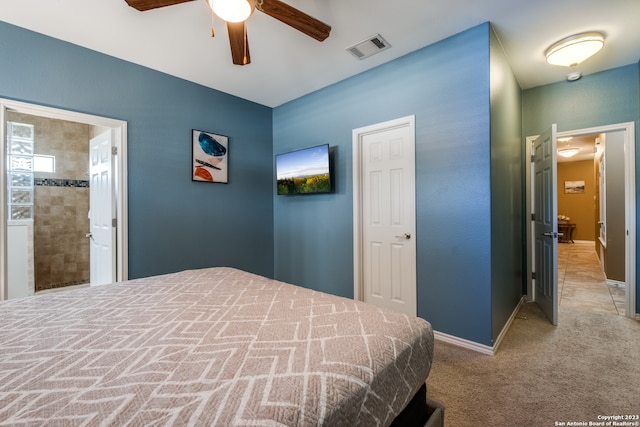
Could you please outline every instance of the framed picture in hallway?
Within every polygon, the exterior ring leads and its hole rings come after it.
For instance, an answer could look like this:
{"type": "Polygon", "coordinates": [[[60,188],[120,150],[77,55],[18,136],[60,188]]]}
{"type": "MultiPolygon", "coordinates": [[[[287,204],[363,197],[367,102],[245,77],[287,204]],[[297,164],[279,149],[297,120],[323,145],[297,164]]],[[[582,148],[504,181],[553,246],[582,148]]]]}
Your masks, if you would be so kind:
{"type": "Polygon", "coordinates": [[[229,138],[226,136],[194,129],[192,132],[192,181],[210,182],[217,183],[228,183],[228,166],[229,144],[229,138]]]}
{"type": "Polygon", "coordinates": [[[585,191],[585,181],[581,180],[582,181],[565,181],[565,188],[564,192],[568,194],[577,194],[584,193],[585,191]]]}

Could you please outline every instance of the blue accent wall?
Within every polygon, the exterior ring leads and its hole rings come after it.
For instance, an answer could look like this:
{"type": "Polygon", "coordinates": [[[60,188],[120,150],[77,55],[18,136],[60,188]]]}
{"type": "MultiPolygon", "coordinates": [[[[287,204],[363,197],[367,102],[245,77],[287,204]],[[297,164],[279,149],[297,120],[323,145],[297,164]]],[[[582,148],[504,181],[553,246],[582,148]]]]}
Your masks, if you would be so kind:
{"type": "Polygon", "coordinates": [[[123,120],[128,123],[129,278],[134,278],[193,268],[224,265],[237,267],[268,276],[273,276],[272,109],[180,79],[74,45],[0,22],[0,97],[123,120]],[[229,184],[215,184],[191,181],[191,134],[193,128],[229,136],[229,184]]]}
{"type": "MultiPolygon", "coordinates": [[[[492,234],[490,84],[490,25],[485,23],[398,59],[278,107],[274,109],[274,154],[328,142],[334,148],[336,191],[330,195],[287,197],[274,195],[274,258],[276,278],[347,297],[353,297],[353,232],[352,129],[410,115],[416,115],[416,174],[418,315],[430,321],[438,331],[487,345],[492,345],[492,307],[491,244],[492,234]]],[[[498,132],[509,145],[515,136],[519,149],[519,130],[515,124],[498,132]]],[[[499,99],[518,109],[512,93],[498,95],[499,99]]],[[[500,253],[513,243],[510,235],[501,245],[500,253]]],[[[508,160],[520,175],[519,159],[508,160]]],[[[504,275],[511,281],[514,274],[511,267],[504,275]]],[[[505,85],[505,90],[513,91],[512,82],[505,85]]],[[[501,177],[504,173],[509,167],[497,169],[501,177]]],[[[519,290],[522,281],[514,278],[519,290]]],[[[495,161],[502,162],[502,153],[495,161]]],[[[501,201],[499,209],[506,209],[501,201]]]]}
{"type": "Polygon", "coordinates": [[[14,66],[0,68],[0,97],[120,119],[128,122],[129,188],[129,265],[132,278],[197,267],[228,265],[342,296],[353,297],[353,232],[352,129],[410,115],[416,116],[416,180],[418,315],[429,320],[437,331],[490,346],[521,295],[521,210],[519,131],[520,98],[517,84],[488,22],[403,57],[273,109],[20,28],[0,22],[0,56],[14,66]],[[331,144],[336,192],[322,195],[287,197],[275,195],[274,154],[325,143],[331,144]],[[230,136],[230,174],[228,185],[191,182],[191,130],[195,128],[230,136]]]}
{"type": "MultiPolygon", "coordinates": [[[[582,77],[574,82],[564,81],[523,91],[523,136],[538,135],[550,127],[552,123],[557,123],[559,132],[626,122],[636,122],[635,143],[639,148],[640,139],[637,124],[640,119],[640,91],[639,64],[633,64],[582,77]]],[[[636,215],[640,214],[638,203],[640,203],[640,179],[636,173],[636,215]]],[[[640,310],[640,290],[636,282],[636,311],[640,310]]],[[[636,147],[636,171],[640,170],[640,150],[636,147]]],[[[640,250],[636,246],[636,271],[638,264],[640,250]]],[[[639,224],[636,217],[636,230],[639,224]]]]}
{"type": "Polygon", "coordinates": [[[492,338],[496,340],[522,297],[522,285],[524,281],[522,259],[524,247],[523,230],[523,211],[524,187],[522,170],[523,156],[521,141],[522,121],[521,114],[522,108],[521,89],[512,71],[507,58],[495,33],[491,31],[490,81],[491,87],[491,248],[492,292],[492,338]]]}

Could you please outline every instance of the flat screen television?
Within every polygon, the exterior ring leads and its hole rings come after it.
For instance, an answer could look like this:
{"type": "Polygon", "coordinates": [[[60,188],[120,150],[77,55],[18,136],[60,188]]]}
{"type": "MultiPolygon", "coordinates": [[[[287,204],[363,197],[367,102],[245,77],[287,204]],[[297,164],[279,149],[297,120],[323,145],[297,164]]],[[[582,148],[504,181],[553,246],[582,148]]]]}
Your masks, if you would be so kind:
{"type": "Polygon", "coordinates": [[[277,195],[287,195],[331,193],[332,189],[330,163],[329,148],[329,144],[325,144],[276,155],[276,169],[277,191],[277,195]]]}

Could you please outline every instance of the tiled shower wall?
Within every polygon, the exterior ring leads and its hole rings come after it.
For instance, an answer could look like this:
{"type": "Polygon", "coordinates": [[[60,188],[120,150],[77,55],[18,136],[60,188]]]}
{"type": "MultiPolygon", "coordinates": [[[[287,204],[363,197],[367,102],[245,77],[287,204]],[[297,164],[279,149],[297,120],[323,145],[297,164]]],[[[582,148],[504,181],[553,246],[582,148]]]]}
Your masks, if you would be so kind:
{"type": "Polygon", "coordinates": [[[36,173],[34,177],[34,229],[35,287],[36,291],[71,285],[89,283],[90,275],[89,241],[85,236],[90,227],[88,216],[89,208],[89,196],[88,169],[90,126],[88,125],[21,114],[9,113],[7,120],[35,125],[35,154],[55,156],[55,173],[36,173]]]}

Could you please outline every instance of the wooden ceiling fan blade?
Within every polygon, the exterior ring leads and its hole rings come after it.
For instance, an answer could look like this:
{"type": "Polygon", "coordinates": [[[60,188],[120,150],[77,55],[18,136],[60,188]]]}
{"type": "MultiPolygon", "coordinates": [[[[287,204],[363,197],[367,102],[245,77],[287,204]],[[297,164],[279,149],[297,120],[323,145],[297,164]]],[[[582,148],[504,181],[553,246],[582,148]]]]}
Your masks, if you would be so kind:
{"type": "Polygon", "coordinates": [[[140,11],[144,11],[159,8],[173,5],[188,2],[194,0],[125,0],[128,5],[140,11]]]}
{"type": "Polygon", "coordinates": [[[250,63],[250,58],[248,41],[245,22],[233,23],[227,21],[227,26],[230,44],[233,63],[237,65],[246,65],[250,63]]]}
{"type": "Polygon", "coordinates": [[[294,28],[319,41],[324,41],[329,35],[331,30],[330,26],[279,0],[262,0],[262,2],[257,2],[256,8],[270,16],[294,28]]]}

